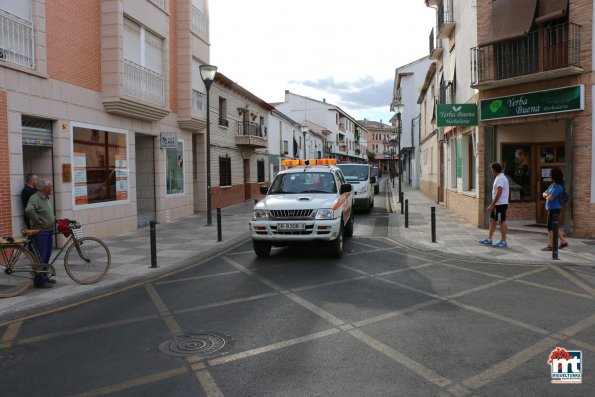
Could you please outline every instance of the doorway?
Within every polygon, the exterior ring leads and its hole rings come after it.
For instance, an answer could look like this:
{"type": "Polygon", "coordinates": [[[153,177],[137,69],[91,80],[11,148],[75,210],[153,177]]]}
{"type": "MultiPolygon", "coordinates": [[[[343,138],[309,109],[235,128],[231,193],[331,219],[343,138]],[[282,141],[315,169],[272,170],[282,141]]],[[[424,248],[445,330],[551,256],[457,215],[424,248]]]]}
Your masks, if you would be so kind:
{"type": "Polygon", "coordinates": [[[244,186],[245,200],[249,200],[251,197],[251,187],[249,181],[250,183],[250,160],[248,159],[244,159],[243,162],[244,182],[244,186]]]}
{"type": "Polygon", "coordinates": [[[142,228],[148,226],[150,222],[156,220],[156,195],[155,172],[155,137],[148,135],[137,133],[135,137],[136,193],[137,213],[137,227],[142,228]]]}
{"type": "MultiPolygon", "coordinates": [[[[549,143],[537,145],[537,154],[536,159],[537,163],[536,168],[538,172],[536,191],[537,202],[536,211],[536,223],[541,224],[547,224],[547,212],[545,209],[545,200],[542,195],[542,194],[552,182],[550,175],[552,168],[559,168],[565,173],[565,147],[564,143],[549,143]]],[[[563,224],[563,215],[560,219],[560,224],[563,224]]]]}

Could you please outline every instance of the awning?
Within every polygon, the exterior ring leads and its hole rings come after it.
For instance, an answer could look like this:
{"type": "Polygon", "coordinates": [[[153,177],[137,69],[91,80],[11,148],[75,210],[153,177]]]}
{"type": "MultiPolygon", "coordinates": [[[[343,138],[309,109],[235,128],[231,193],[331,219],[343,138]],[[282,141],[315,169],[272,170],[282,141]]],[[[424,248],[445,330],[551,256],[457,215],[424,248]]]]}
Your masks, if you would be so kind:
{"type": "Polygon", "coordinates": [[[535,19],[535,23],[540,24],[566,16],[568,9],[568,0],[538,0],[537,14],[535,19]]]}
{"type": "Polygon", "coordinates": [[[537,3],[537,0],[493,0],[492,5],[491,31],[486,38],[479,42],[480,47],[525,36],[529,31],[534,20],[537,3]]]}

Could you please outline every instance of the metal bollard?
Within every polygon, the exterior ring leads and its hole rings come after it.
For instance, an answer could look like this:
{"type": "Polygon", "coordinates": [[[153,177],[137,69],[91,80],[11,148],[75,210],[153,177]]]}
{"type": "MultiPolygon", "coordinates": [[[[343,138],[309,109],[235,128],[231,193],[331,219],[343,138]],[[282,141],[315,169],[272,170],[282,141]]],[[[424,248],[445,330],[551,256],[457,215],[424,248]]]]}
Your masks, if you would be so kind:
{"type": "Polygon", "coordinates": [[[402,215],[404,212],[404,193],[402,192],[399,193],[400,212],[402,215]]]}
{"type": "Polygon", "coordinates": [[[258,199],[254,199],[254,204],[257,204],[258,203],[258,199]]]}
{"type": "Polygon", "coordinates": [[[154,221],[150,221],[150,240],[151,260],[151,264],[150,268],[158,268],[157,261],[157,257],[156,236],[156,222],[154,221]]]}
{"type": "Polygon", "coordinates": [[[220,242],[222,241],[222,234],[221,215],[221,208],[217,208],[216,210],[217,216],[217,241],[220,242]]]}
{"type": "Polygon", "coordinates": [[[436,220],[435,207],[431,207],[431,233],[432,243],[436,243],[436,220]]]}
{"type": "Polygon", "coordinates": [[[558,214],[554,214],[553,216],[552,245],[552,258],[553,260],[557,260],[559,259],[558,254],[558,233],[559,231],[558,214]]]}
{"type": "Polygon", "coordinates": [[[408,228],[409,226],[409,218],[408,203],[408,199],[405,199],[405,228],[408,228]]]}

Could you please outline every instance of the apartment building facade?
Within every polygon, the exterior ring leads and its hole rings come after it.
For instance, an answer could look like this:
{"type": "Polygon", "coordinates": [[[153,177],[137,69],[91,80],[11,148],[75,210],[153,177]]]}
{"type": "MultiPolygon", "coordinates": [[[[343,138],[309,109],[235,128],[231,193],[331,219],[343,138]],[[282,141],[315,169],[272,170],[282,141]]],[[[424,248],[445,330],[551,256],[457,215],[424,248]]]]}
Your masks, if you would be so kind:
{"type": "Polygon", "coordinates": [[[311,145],[308,154],[317,158],[319,150],[321,156],[327,158],[334,158],[339,162],[367,162],[366,150],[367,146],[367,131],[354,118],[337,106],[327,103],[326,100],[320,101],[293,93],[286,89],[285,96],[285,101],[275,106],[279,110],[309,129],[304,136],[298,138],[298,145],[301,149],[303,141],[307,146],[310,139],[322,145],[321,150],[314,146],[313,152],[311,145]],[[311,130],[315,134],[308,134],[311,130]]]}
{"type": "MultiPolygon", "coordinates": [[[[269,115],[268,134],[269,170],[271,181],[281,169],[281,161],[288,159],[296,159],[300,158],[298,143],[298,137],[302,130],[302,126],[285,114],[273,108],[269,115]]],[[[270,105],[274,107],[275,103],[270,105]]]]}
{"type": "Polygon", "coordinates": [[[368,131],[367,150],[370,163],[378,167],[380,173],[385,174],[389,174],[389,167],[391,162],[396,162],[397,156],[397,137],[395,128],[380,121],[375,121],[364,119],[357,122],[364,127],[368,131]]]}
{"type": "MultiPolygon", "coordinates": [[[[269,155],[268,148],[269,142],[268,129],[270,112],[275,109],[273,107],[221,73],[217,74],[210,90],[211,118],[210,139],[211,189],[212,208],[222,208],[248,200],[261,197],[259,187],[267,184],[269,180],[269,155]]],[[[198,185],[196,195],[200,208],[206,205],[206,181],[197,175],[198,185]]],[[[206,151],[206,142],[201,135],[197,135],[196,150],[198,154],[206,151]]],[[[206,164],[199,164],[198,170],[206,169],[206,164]]]]}
{"type": "MultiPolygon", "coordinates": [[[[593,29],[594,9],[593,2],[588,0],[562,0],[558,1],[526,0],[521,1],[501,0],[497,2],[477,0],[477,27],[478,45],[471,50],[471,86],[479,90],[480,132],[478,142],[480,183],[478,187],[480,202],[484,206],[490,198],[491,180],[488,176],[490,163],[495,160],[502,164],[511,186],[510,219],[530,223],[544,224],[547,218],[542,193],[551,182],[550,173],[554,167],[562,168],[565,175],[565,187],[572,197],[571,204],[566,206],[562,219],[566,231],[577,237],[595,237],[595,172],[593,142],[593,29]]],[[[487,215],[481,211],[479,225],[487,223],[487,215]]]]}
{"type": "Polygon", "coordinates": [[[191,215],[195,208],[194,184],[203,177],[204,153],[196,151],[192,141],[203,139],[206,122],[205,88],[197,72],[200,65],[209,63],[208,6],[205,0],[82,0],[74,2],[65,0],[24,0],[16,2],[1,2],[0,19],[3,27],[0,54],[0,119],[0,145],[3,149],[1,183],[5,188],[0,195],[2,209],[0,228],[8,234],[19,234],[23,225],[20,193],[26,173],[33,172],[54,182],[53,200],[56,216],[77,219],[85,226],[85,234],[103,236],[122,233],[148,224],[151,219],[163,222],[191,215]]]}

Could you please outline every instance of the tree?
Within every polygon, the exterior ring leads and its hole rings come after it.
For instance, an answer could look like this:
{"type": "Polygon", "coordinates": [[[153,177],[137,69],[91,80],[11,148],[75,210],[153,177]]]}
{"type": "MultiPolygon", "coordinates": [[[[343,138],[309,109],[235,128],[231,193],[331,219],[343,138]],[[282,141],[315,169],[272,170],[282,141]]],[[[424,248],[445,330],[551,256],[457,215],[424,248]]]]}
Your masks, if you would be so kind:
{"type": "Polygon", "coordinates": [[[370,162],[374,161],[376,157],[376,153],[374,152],[369,151],[368,150],[367,155],[369,162],[370,162]]]}

